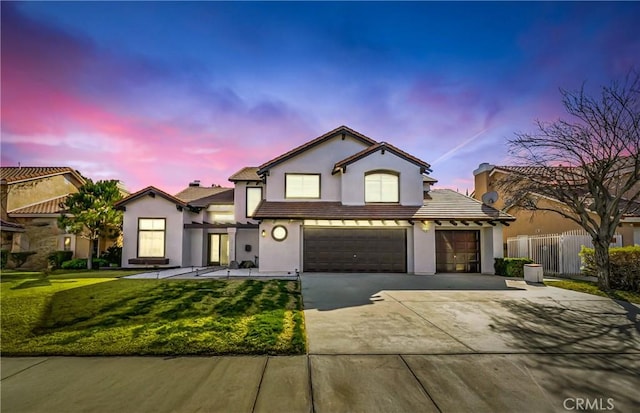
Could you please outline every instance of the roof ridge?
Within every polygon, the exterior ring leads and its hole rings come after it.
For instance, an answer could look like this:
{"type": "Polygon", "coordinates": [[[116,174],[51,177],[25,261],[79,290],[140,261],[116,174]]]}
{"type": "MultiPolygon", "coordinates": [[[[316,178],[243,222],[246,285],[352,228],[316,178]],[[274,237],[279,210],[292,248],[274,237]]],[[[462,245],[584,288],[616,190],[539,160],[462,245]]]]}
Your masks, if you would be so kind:
{"type": "Polygon", "coordinates": [[[268,167],[290,158],[307,149],[313,147],[343,130],[347,132],[362,141],[374,145],[378,143],[378,142],[367,136],[344,125],[338,127],[296,147],[264,163],[258,167],[258,173],[268,167]]]}

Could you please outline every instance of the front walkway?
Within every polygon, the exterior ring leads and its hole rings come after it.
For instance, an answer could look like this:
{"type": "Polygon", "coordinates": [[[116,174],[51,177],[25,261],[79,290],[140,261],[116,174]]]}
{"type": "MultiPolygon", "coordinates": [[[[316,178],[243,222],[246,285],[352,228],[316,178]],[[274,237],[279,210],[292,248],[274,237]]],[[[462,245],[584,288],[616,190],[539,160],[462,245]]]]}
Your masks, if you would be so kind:
{"type": "Polygon", "coordinates": [[[230,269],[218,267],[183,267],[181,268],[162,269],[150,270],[144,270],[140,273],[124,277],[122,278],[137,279],[165,279],[169,278],[176,279],[201,279],[214,278],[221,279],[225,278],[229,279],[233,278],[242,279],[250,278],[265,279],[297,279],[298,275],[285,273],[279,274],[260,274],[257,268],[252,268],[230,269]]]}

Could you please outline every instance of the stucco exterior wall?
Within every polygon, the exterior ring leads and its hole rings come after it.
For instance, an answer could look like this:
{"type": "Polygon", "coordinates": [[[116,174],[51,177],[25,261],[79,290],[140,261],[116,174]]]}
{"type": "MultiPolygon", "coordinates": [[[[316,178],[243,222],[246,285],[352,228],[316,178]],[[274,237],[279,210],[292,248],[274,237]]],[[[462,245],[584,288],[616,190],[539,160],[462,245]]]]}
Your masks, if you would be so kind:
{"type": "Polygon", "coordinates": [[[296,269],[302,271],[302,252],[301,248],[302,242],[301,221],[277,221],[269,220],[260,224],[259,231],[259,238],[260,264],[259,273],[294,273],[296,269]],[[288,234],[286,239],[282,241],[276,241],[271,236],[271,231],[275,225],[283,225],[287,230],[288,234]],[[263,230],[266,232],[264,237],[260,234],[263,230]]]}
{"type": "Polygon", "coordinates": [[[246,213],[246,187],[259,187],[263,188],[262,195],[264,199],[266,192],[262,183],[250,182],[247,186],[247,182],[236,182],[234,188],[234,211],[235,221],[239,223],[257,223],[257,221],[247,218],[246,213]]]}
{"type": "Polygon", "coordinates": [[[344,141],[339,135],[320,145],[306,151],[270,169],[267,179],[266,192],[266,200],[271,201],[300,201],[300,199],[285,199],[285,173],[300,173],[321,174],[320,190],[321,188],[320,201],[341,201],[340,176],[331,174],[334,164],[366,148],[365,144],[347,135],[344,141]]]}
{"type": "Polygon", "coordinates": [[[73,178],[68,177],[68,175],[58,175],[50,177],[11,184],[8,187],[7,202],[7,210],[9,211],[72,193],[78,192],[78,185],[73,178]]]}
{"type": "Polygon", "coordinates": [[[432,223],[423,224],[420,222],[416,222],[413,227],[413,252],[414,259],[413,272],[417,275],[430,275],[435,274],[436,270],[435,236],[435,225],[432,223]]]}
{"type": "Polygon", "coordinates": [[[348,165],[345,173],[341,174],[342,182],[341,199],[343,204],[348,205],[365,205],[365,173],[376,170],[387,170],[399,173],[399,200],[401,205],[422,205],[423,201],[423,178],[419,167],[403,159],[388,151],[383,154],[379,151],[348,165]]]}
{"type": "Polygon", "coordinates": [[[238,228],[236,232],[236,261],[240,263],[247,260],[256,263],[256,256],[260,257],[259,251],[260,239],[260,233],[258,228],[252,229],[238,228]],[[251,251],[246,251],[244,247],[247,245],[251,246],[251,251]]]}
{"type": "Polygon", "coordinates": [[[153,198],[146,196],[128,203],[124,212],[123,225],[124,238],[123,245],[123,267],[136,267],[140,265],[129,264],[128,260],[132,258],[137,258],[138,237],[138,218],[165,218],[165,257],[169,259],[169,266],[183,266],[183,245],[184,231],[183,227],[186,220],[190,221],[189,217],[185,217],[186,211],[179,211],[174,203],[167,200],[159,196],[153,198]]]}

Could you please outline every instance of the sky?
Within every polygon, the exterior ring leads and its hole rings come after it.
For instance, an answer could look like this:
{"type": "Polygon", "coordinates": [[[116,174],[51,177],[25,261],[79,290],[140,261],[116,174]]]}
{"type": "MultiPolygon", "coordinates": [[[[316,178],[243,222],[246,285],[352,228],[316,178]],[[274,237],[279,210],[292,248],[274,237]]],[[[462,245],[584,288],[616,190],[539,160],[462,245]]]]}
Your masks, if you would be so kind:
{"type": "Polygon", "coordinates": [[[118,179],[132,192],[153,185],[174,194],[194,180],[229,187],[228,176],[245,166],[256,166],[343,124],[378,141],[386,141],[430,163],[439,187],[473,191],[473,170],[482,162],[509,164],[507,141],[517,132],[535,132],[534,120],[550,121],[568,117],[561,104],[559,88],[574,90],[584,85],[592,93],[640,66],[640,3],[558,2],[522,3],[446,2],[1,2],[1,166],[71,166],[93,180],[118,179]]]}

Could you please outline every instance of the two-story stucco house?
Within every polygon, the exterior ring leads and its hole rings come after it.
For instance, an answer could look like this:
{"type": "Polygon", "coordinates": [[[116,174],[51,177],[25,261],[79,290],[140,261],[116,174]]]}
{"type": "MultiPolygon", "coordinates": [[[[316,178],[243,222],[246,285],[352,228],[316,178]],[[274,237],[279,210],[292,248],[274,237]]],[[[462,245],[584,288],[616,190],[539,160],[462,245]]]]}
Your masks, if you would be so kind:
{"type": "Polygon", "coordinates": [[[182,193],[173,196],[153,187],[148,187],[120,201],[118,206],[124,210],[124,234],[123,265],[132,267],[148,265],[183,266],[225,265],[231,262],[251,261],[259,265],[259,273],[328,272],[382,272],[428,274],[439,272],[472,272],[493,273],[494,257],[503,257],[502,230],[513,217],[449,189],[432,190],[431,185],[437,181],[426,174],[431,172],[429,164],[385,142],[377,142],[343,125],[257,167],[246,167],[229,177],[235,188],[218,188],[217,193],[189,199],[182,193]]]}
{"type": "MultiPolygon", "coordinates": [[[[77,192],[86,181],[79,172],[69,167],[4,167],[0,167],[0,192],[1,204],[0,229],[2,233],[2,249],[11,252],[34,252],[35,254],[28,259],[22,268],[40,269],[46,266],[48,254],[55,250],[73,251],[73,258],[88,258],[89,243],[86,239],[66,232],[58,227],[57,221],[64,209],[61,205],[70,194],[77,192]]],[[[94,246],[93,257],[107,249],[114,241],[103,236],[94,246]]]]}

